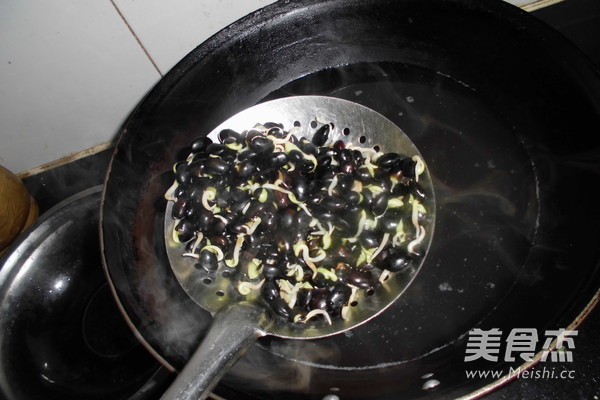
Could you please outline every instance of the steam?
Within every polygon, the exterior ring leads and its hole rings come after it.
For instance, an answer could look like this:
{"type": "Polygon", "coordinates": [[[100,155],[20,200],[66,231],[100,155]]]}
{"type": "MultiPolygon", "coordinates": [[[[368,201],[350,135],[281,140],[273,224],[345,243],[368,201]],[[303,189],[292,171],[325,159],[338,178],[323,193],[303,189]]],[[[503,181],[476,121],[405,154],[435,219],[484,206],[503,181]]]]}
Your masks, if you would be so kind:
{"type": "Polygon", "coordinates": [[[223,383],[246,388],[251,392],[260,392],[266,398],[279,398],[277,392],[309,392],[320,383],[314,382],[319,370],[318,365],[334,365],[339,362],[342,352],[341,348],[328,342],[324,342],[317,340],[268,340],[254,347],[240,360],[236,364],[232,370],[224,379],[223,383]],[[301,360],[311,360],[310,364],[301,360]],[[277,354],[285,354],[284,358],[277,354]]]}

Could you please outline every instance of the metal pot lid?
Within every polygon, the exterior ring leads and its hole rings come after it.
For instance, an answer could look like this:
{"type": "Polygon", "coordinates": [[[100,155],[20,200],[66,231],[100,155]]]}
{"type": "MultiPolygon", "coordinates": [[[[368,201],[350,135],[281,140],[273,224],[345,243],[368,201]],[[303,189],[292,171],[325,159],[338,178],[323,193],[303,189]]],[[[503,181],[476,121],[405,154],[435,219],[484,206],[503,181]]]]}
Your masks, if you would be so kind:
{"type": "Polygon", "coordinates": [[[13,245],[0,261],[0,333],[0,397],[10,400],[22,400],[35,398],[52,399],[101,399],[138,400],[156,398],[171,376],[137,341],[123,320],[111,294],[101,267],[97,231],[101,186],[85,191],[62,202],[46,213],[13,245]]]}

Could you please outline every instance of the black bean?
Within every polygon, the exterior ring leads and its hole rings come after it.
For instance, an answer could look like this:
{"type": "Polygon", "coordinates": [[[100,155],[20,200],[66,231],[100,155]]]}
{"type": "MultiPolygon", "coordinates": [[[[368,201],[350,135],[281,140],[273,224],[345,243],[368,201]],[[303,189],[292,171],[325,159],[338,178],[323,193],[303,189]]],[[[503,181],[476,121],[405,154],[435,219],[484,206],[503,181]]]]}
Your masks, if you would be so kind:
{"type": "Polygon", "coordinates": [[[263,271],[262,273],[267,280],[274,279],[276,279],[282,276],[282,272],[279,267],[278,265],[272,265],[267,264],[263,265],[263,271]]]}
{"type": "Polygon", "coordinates": [[[243,234],[247,232],[247,224],[246,226],[247,221],[241,220],[243,221],[237,221],[239,222],[232,226],[230,226],[230,230],[235,233],[238,234],[243,234]]]}
{"type": "Polygon", "coordinates": [[[186,189],[186,193],[185,197],[186,197],[192,202],[191,207],[203,207],[202,202],[202,197],[205,190],[207,186],[202,182],[194,182],[186,189]]]}
{"type": "Polygon", "coordinates": [[[308,195],[309,197],[305,200],[309,208],[313,206],[318,204],[326,195],[327,197],[327,192],[321,189],[319,185],[314,183],[317,181],[311,180],[308,185],[308,195]]]}
{"type": "Polygon", "coordinates": [[[231,185],[234,180],[233,177],[234,174],[228,173],[227,173],[220,175],[216,174],[212,177],[211,178],[210,183],[218,190],[222,190],[227,187],[231,185]]]}
{"type": "Polygon", "coordinates": [[[425,191],[419,183],[411,180],[409,184],[410,190],[411,188],[412,193],[416,194],[416,197],[421,200],[424,200],[426,197],[425,191]]]}
{"type": "Polygon", "coordinates": [[[356,178],[360,181],[364,183],[366,182],[370,182],[373,178],[368,168],[363,166],[355,170],[356,178]]]}
{"type": "Polygon", "coordinates": [[[278,179],[280,182],[280,186],[287,190],[291,190],[292,175],[289,173],[284,169],[278,169],[277,171],[278,175],[278,179]]]}
{"type": "Polygon", "coordinates": [[[355,261],[355,255],[354,253],[348,246],[344,245],[340,245],[335,248],[334,247],[333,255],[337,261],[341,261],[347,263],[351,263],[355,261]]]}
{"type": "Polygon", "coordinates": [[[304,154],[300,151],[296,149],[292,149],[288,154],[288,158],[290,162],[296,165],[297,165],[301,164],[304,160],[304,154]]]}
{"type": "Polygon", "coordinates": [[[386,269],[392,272],[397,272],[402,270],[408,267],[412,261],[411,257],[406,254],[402,251],[394,249],[390,249],[389,254],[382,262],[380,266],[382,269],[386,269]]]}
{"type": "Polygon", "coordinates": [[[257,158],[257,153],[252,150],[248,148],[245,149],[239,152],[237,156],[239,161],[243,161],[257,158]]]}
{"type": "Polygon", "coordinates": [[[261,245],[259,254],[262,258],[267,259],[279,259],[281,255],[281,254],[278,250],[276,244],[272,243],[274,242],[268,241],[270,242],[266,242],[261,245]]]}
{"type": "Polygon", "coordinates": [[[176,198],[182,197],[186,197],[186,191],[187,193],[186,186],[180,185],[178,185],[175,190],[174,194],[176,198]]]}
{"type": "Polygon", "coordinates": [[[302,209],[300,209],[296,214],[296,224],[298,228],[298,229],[303,230],[307,228],[312,219],[313,218],[302,209]]]}
{"type": "Polygon", "coordinates": [[[395,232],[398,226],[402,216],[399,212],[391,211],[388,209],[378,220],[382,227],[384,231],[389,232],[395,232]]]}
{"type": "Polygon", "coordinates": [[[212,224],[208,227],[207,232],[212,235],[222,235],[225,233],[225,229],[227,229],[228,223],[224,221],[220,218],[215,218],[212,224]]]}
{"type": "Polygon", "coordinates": [[[328,290],[325,288],[316,288],[311,290],[310,302],[309,309],[317,309],[326,310],[327,308],[328,290]]]}
{"type": "Polygon", "coordinates": [[[290,230],[294,228],[295,224],[295,220],[296,214],[295,210],[288,208],[287,209],[283,209],[279,214],[279,225],[282,229],[286,230],[290,230]]]}
{"type": "Polygon", "coordinates": [[[325,154],[321,154],[317,156],[317,171],[320,172],[324,170],[330,166],[332,161],[332,156],[325,154]]]}
{"type": "Polygon", "coordinates": [[[351,190],[354,184],[354,179],[352,175],[348,173],[342,173],[344,172],[337,174],[337,186],[336,186],[339,190],[341,192],[347,192],[351,190]]]}
{"type": "Polygon", "coordinates": [[[238,177],[243,178],[248,178],[252,176],[256,169],[256,163],[251,159],[247,159],[245,160],[240,162],[236,167],[238,177]]]}
{"type": "Polygon", "coordinates": [[[347,281],[350,284],[362,289],[368,289],[374,287],[375,279],[371,271],[366,271],[354,270],[348,274],[347,281]]]}
{"type": "Polygon", "coordinates": [[[369,230],[363,230],[363,231],[360,236],[360,240],[363,245],[367,248],[375,248],[379,246],[380,242],[380,235],[378,235],[375,231],[369,230]]]}
{"type": "Polygon", "coordinates": [[[246,235],[244,238],[245,248],[248,252],[257,253],[264,242],[262,237],[257,235],[246,235]]]}
{"type": "Polygon", "coordinates": [[[383,155],[378,158],[375,162],[375,164],[379,166],[380,168],[388,170],[392,168],[395,164],[399,163],[402,159],[402,156],[396,153],[391,152],[383,155]]]}
{"type": "Polygon", "coordinates": [[[210,273],[215,272],[218,268],[218,264],[217,257],[214,253],[210,251],[205,249],[200,252],[199,259],[198,263],[201,268],[210,273]]]}
{"type": "Polygon", "coordinates": [[[267,302],[271,302],[276,299],[280,297],[279,290],[279,289],[276,283],[272,280],[266,280],[263,284],[261,288],[261,293],[263,297],[267,302]]]}
{"type": "Polygon", "coordinates": [[[265,183],[271,183],[275,181],[277,179],[278,175],[278,170],[274,168],[270,168],[268,169],[264,169],[259,171],[254,175],[254,179],[256,183],[264,184],[265,183]]]}
{"type": "Polygon", "coordinates": [[[380,188],[385,192],[389,192],[391,188],[391,180],[389,179],[389,175],[384,172],[380,170],[378,170],[376,174],[376,179],[370,183],[372,184],[370,185],[375,185],[375,186],[380,188]]]}
{"type": "Polygon", "coordinates": [[[347,235],[351,234],[355,228],[351,225],[345,217],[345,212],[338,212],[337,215],[336,219],[334,221],[334,226],[344,234],[347,235]]]}
{"type": "Polygon", "coordinates": [[[319,204],[325,208],[328,211],[335,213],[344,210],[347,204],[345,200],[341,197],[332,195],[332,196],[327,195],[323,198],[319,204]]]}
{"type": "Polygon", "coordinates": [[[307,181],[304,175],[296,174],[291,177],[291,182],[292,190],[297,200],[302,202],[306,201],[308,193],[308,188],[307,181]]]}
{"type": "Polygon", "coordinates": [[[206,231],[210,227],[214,220],[214,216],[212,212],[201,207],[194,217],[194,221],[196,229],[200,231],[206,231]]]}
{"type": "Polygon", "coordinates": [[[202,247],[206,245],[206,240],[202,239],[199,243],[196,243],[196,240],[192,240],[188,241],[185,245],[186,252],[191,253],[198,253],[202,247]]]}
{"type": "Polygon", "coordinates": [[[266,122],[262,125],[267,129],[278,128],[282,130],[284,127],[284,125],[280,123],[272,122],[266,122]]]}
{"type": "Polygon", "coordinates": [[[275,202],[277,205],[278,209],[283,209],[287,208],[290,202],[289,197],[287,194],[279,191],[276,191],[273,193],[275,202]]]}
{"type": "Polygon", "coordinates": [[[288,155],[284,152],[276,152],[271,155],[269,165],[270,163],[270,167],[277,168],[279,168],[287,164],[288,160],[288,155]]]}
{"type": "Polygon", "coordinates": [[[361,270],[371,270],[376,267],[371,263],[364,262],[359,266],[361,270]]]}
{"type": "Polygon", "coordinates": [[[175,226],[175,230],[177,233],[178,238],[180,242],[186,242],[191,239],[195,236],[194,225],[192,221],[188,219],[184,219],[179,221],[177,225],[175,226]]]}
{"type": "Polygon", "coordinates": [[[315,170],[316,166],[314,162],[312,160],[308,159],[303,159],[298,163],[297,167],[302,173],[307,174],[315,170]]]}
{"type": "Polygon", "coordinates": [[[415,168],[417,163],[410,158],[405,158],[400,162],[400,166],[403,172],[404,176],[405,176],[409,178],[414,178],[416,174],[415,168]]]}
{"type": "Polygon", "coordinates": [[[229,129],[225,129],[221,131],[220,131],[218,135],[218,138],[221,143],[226,143],[224,142],[228,139],[233,139],[234,142],[241,143],[243,139],[241,134],[233,130],[229,129]]]}
{"type": "Polygon", "coordinates": [[[367,188],[363,188],[362,193],[361,191],[362,197],[362,204],[367,207],[370,207],[373,202],[374,198],[373,192],[367,188]]]}
{"type": "Polygon", "coordinates": [[[337,166],[331,165],[325,169],[321,171],[320,171],[318,180],[315,183],[322,188],[327,189],[331,183],[333,179],[337,174],[338,170],[337,166]]]}
{"type": "Polygon", "coordinates": [[[190,180],[200,179],[204,176],[206,159],[194,159],[194,161],[190,164],[189,165],[188,169],[190,177],[190,180]]]}
{"type": "Polygon", "coordinates": [[[389,171],[389,175],[390,179],[394,179],[396,181],[401,181],[404,177],[404,173],[401,167],[401,163],[396,163],[389,171]]]}
{"type": "Polygon", "coordinates": [[[361,197],[359,193],[354,191],[348,191],[350,192],[344,194],[346,201],[349,206],[353,206],[358,204],[360,201],[361,197]]]}
{"type": "Polygon", "coordinates": [[[350,206],[346,208],[340,217],[345,221],[344,225],[348,225],[349,228],[347,228],[348,232],[347,233],[352,235],[357,231],[358,223],[360,219],[363,209],[358,205],[353,205],[355,206],[350,206]]]}
{"type": "Polygon", "coordinates": [[[206,161],[205,166],[208,172],[217,175],[221,175],[226,173],[230,169],[230,164],[221,158],[216,158],[212,157],[206,161]]]}
{"type": "Polygon", "coordinates": [[[291,312],[290,308],[287,304],[282,298],[278,297],[273,300],[269,303],[275,313],[281,317],[285,318],[286,320],[290,318],[291,312]]]}
{"type": "Polygon", "coordinates": [[[353,150],[352,152],[353,154],[353,158],[355,162],[356,165],[359,166],[364,164],[365,158],[361,151],[357,150],[353,150]]]}
{"type": "Polygon", "coordinates": [[[188,205],[192,201],[188,202],[188,199],[184,198],[179,198],[174,204],[173,208],[172,209],[172,218],[177,219],[182,219],[185,215],[186,217],[186,209],[188,205]]]}
{"type": "MultiPolygon", "coordinates": [[[[349,149],[341,139],[325,147],[330,138],[333,124],[321,125],[311,140],[290,135],[281,124],[269,123],[263,125],[269,137],[255,129],[240,134],[229,130],[222,130],[218,136],[220,144],[205,138],[196,139],[192,144],[194,157],[189,165],[185,161],[174,166],[179,186],[176,191],[177,200],[173,208],[173,217],[181,220],[175,229],[182,241],[187,240],[186,249],[200,249],[209,242],[221,248],[227,259],[233,257],[233,249],[239,235],[245,236],[240,255],[241,264],[246,265],[256,258],[261,262],[261,277],[266,279],[260,294],[277,315],[289,320],[292,310],[281,297],[276,279],[285,279],[294,285],[297,276],[286,276],[287,265],[298,264],[303,271],[302,281],[312,283],[313,289],[300,289],[293,313],[301,316],[313,309],[327,310],[334,317],[348,301],[351,293],[350,285],[369,290],[378,284],[375,275],[384,267],[393,272],[402,270],[425,254],[418,245],[409,255],[405,247],[397,248],[389,244],[380,250],[376,258],[357,266],[357,261],[366,247],[372,251],[380,246],[384,233],[395,234],[401,221],[409,217],[407,207],[388,207],[390,197],[412,194],[421,201],[424,197],[423,189],[413,180],[416,163],[409,158],[395,153],[380,154],[373,167],[365,167],[366,158],[360,151],[349,149]],[[301,255],[294,255],[294,244],[306,240],[311,257],[316,257],[324,248],[328,254],[316,266],[334,270],[338,279],[337,284],[320,273],[315,277],[301,255]],[[262,188],[248,192],[248,184],[276,183],[282,188],[291,191],[297,200],[307,205],[310,214],[298,205],[291,202],[289,196],[281,191],[262,188]],[[203,206],[201,198],[209,186],[217,195],[208,204],[218,206],[221,210],[215,215],[203,206]],[[376,227],[364,226],[357,242],[344,240],[356,235],[359,221],[365,214],[368,220],[377,222],[376,227]],[[283,138],[298,147],[286,152],[276,150],[272,137],[283,138]],[[321,227],[333,226],[331,235],[306,237],[321,227]],[[248,227],[255,223],[257,217],[260,221],[253,234],[248,234],[248,227]],[[201,231],[205,237],[199,244],[192,239],[201,231]],[[319,226],[309,226],[314,217],[320,221],[319,226]]],[[[202,251],[200,267],[213,272],[218,266],[215,253],[202,251]],[[209,262],[211,267],[202,267],[209,262]]]]}
{"type": "Polygon", "coordinates": [[[264,154],[271,153],[274,148],[273,142],[269,139],[263,136],[255,136],[251,141],[249,145],[252,150],[258,154],[264,154]]]}
{"type": "Polygon", "coordinates": [[[322,146],[318,148],[318,155],[321,156],[335,157],[338,151],[338,149],[332,147],[326,146],[322,146]]]}
{"type": "Polygon", "coordinates": [[[352,163],[353,161],[353,155],[351,150],[345,149],[340,149],[337,154],[336,156],[336,160],[337,160],[339,164],[343,164],[352,163]]]}
{"type": "Polygon", "coordinates": [[[306,310],[309,310],[312,294],[312,289],[301,289],[298,291],[297,298],[297,306],[298,306],[306,310]]]}
{"type": "Polygon", "coordinates": [[[327,308],[331,311],[339,311],[348,301],[351,294],[351,288],[343,284],[336,284],[331,290],[327,298],[327,308]]]}
{"type": "Polygon", "coordinates": [[[185,162],[178,162],[175,168],[176,178],[178,183],[184,185],[188,183],[190,179],[189,168],[188,164],[184,161],[185,162]]]}
{"type": "Polygon", "coordinates": [[[268,129],[267,135],[271,135],[276,137],[277,138],[282,138],[285,136],[285,132],[283,131],[282,126],[276,126],[269,128],[268,129]]]}
{"type": "Polygon", "coordinates": [[[261,222],[259,226],[261,231],[264,232],[271,232],[277,227],[278,223],[278,218],[277,214],[273,213],[264,213],[261,219],[261,222]]]}
{"type": "Polygon", "coordinates": [[[298,146],[304,153],[315,156],[317,155],[317,147],[306,139],[304,138],[299,142],[298,146]]]}
{"type": "Polygon", "coordinates": [[[384,213],[387,208],[389,197],[387,193],[386,192],[382,192],[375,197],[371,205],[371,208],[375,215],[380,215],[384,213]]]}
{"type": "Polygon", "coordinates": [[[198,153],[206,151],[207,146],[213,142],[209,137],[199,137],[192,142],[191,147],[191,151],[194,153],[198,153]]]}
{"type": "Polygon", "coordinates": [[[319,207],[316,206],[312,208],[314,210],[313,214],[316,215],[321,222],[333,222],[335,221],[337,217],[335,213],[321,206],[319,207]]]}
{"type": "Polygon", "coordinates": [[[235,202],[239,202],[244,201],[251,198],[247,191],[234,187],[235,188],[231,188],[231,190],[232,200],[235,202]]]}
{"type": "Polygon", "coordinates": [[[288,237],[289,232],[287,232],[279,231],[277,235],[276,234],[277,239],[276,240],[279,251],[287,253],[291,251],[292,249],[292,240],[291,242],[289,235],[288,237]]]}
{"type": "Polygon", "coordinates": [[[321,126],[315,133],[312,138],[311,141],[315,146],[324,146],[328,139],[329,134],[330,130],[330,126],[331,125],[328,124],[321,126]]]}
{"type": "Polygon", "coordinates": [[[231,191],[227,189],[225,189],[217,192],[216,197],[216,202],[217,206],[224,208],[228,206],[231,202],[231,191]]]}
{"type": "Polygon", "coordinates": [[[248,144],[255,138],[258,137],[264,137],[264,135],[259,131],[253,129],[249,131],[248,131],[246,135],[246,140],[248,144]]]}
{"type": "Polygon", "coordinates": [[[403,183],[403,182],[399,182],[401,183],[396,184],[392,191],[392,194],[396,196],[404,196],[409,194],[412,188],[408,185],[403,183]]]}
{"type": "Polygon", "coordinates": [[[221,143],[212,143],[207,146],[206,152],[208,153],[208,154],[221,156],[227,153],[229,149],[223,144],[221,143]]]}
{"type": "Polygon", "coordinates": [[[355,167],[353,163],[346,163],[339,166],[339,168],[340,172],[343,172],[349,174],[353,174],[355,169],[355,167]]]}

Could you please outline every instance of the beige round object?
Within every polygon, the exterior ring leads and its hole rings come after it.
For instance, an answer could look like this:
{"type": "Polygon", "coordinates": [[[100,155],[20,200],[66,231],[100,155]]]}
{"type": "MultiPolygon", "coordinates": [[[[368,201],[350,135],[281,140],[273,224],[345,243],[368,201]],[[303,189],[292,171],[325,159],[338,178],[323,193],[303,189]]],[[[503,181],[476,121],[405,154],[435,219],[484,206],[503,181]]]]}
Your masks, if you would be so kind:
{"type": "Polygon", "coordinates": [[[36,202],[29,194],[22,181],[15,175],[4,167],[0,166],[0,253],[28,226],[37,218],[38,210],[36,202]]]}

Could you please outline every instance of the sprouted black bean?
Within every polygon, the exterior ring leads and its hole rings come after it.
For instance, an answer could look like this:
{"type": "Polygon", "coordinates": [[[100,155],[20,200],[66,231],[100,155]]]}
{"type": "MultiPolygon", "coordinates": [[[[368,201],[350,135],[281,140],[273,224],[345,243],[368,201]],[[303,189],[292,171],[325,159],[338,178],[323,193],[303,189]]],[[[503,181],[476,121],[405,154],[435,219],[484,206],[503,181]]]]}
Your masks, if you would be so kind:
{"type": "Polygon", "coordinates": [[[195,258],[197,267],[213,275],[219,268],[230,269],[231,283],[242,296],[257,292],[280,318],[299,324],[314,318],[322,318],[331,323],[332,318],[347,318],[349,308],[356,305],[355,299],[359,290],[371,295],[392,274],[409,267],[423,257],[422,244],[426,234],[427,217],[425,194],[418,180],[426,168],[420,157],[383,152],[338,141],[330,143],[329,136],[334,124],[318,125],[311,140],[296,137],[297,126],[286,131],[280,123],[264,123],[241,133],[230,130],[220,131],[217,143],[205,136],[192,141],[190,157],[173,165],[176,181],[164,196],[173,203],[172,216],[175,221],[172,238],[186,248],[183,256],[195,258]]]}

